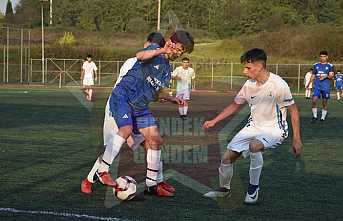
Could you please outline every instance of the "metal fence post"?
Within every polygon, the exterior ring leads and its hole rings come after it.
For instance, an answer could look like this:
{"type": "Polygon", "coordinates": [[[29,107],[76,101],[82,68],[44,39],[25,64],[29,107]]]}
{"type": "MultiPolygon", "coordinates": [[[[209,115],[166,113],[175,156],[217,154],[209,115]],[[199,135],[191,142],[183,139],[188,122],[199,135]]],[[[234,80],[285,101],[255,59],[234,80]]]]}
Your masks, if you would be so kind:
{"type": "Polygon", "coordinates": [[[20,83],[23,83],[23,30],[21,27],[21,44],[20,51],[21,57],[20,61],[21,59],[20,66],[20,83]]]}
{"type": "MultiPolygon", "coordinates": [[[[30,63],[29,66],[30,64],[29,70],[31,70],[31,75],[32,73],[32,67],[31,52],[31,30],[29,30],[28,33],[28,63],[30,63]]],[[[29,82],[29,77],[30,73],[28,73],[28,84],[29,82]]]]}
{"type": "MultiPolygon", "coordinates": [[[[194,63],[194,69],[195,77],[197,74],[197,69],[196,66],[197,68],[196,64],[198,63],[194,63]]],[[[193,81],[193,89],[197,89],[196,88],[196,76],[195,78],[193,81]]]]}
{"type": "Polygon", "coordinates": [[[299,64],[298,67],[298,94],[300,91],[300,84],[301,70],[301,64],[299,64]]]}
{"type": "Polygon", "coordinates": [[[277,72],[274,74],[278,75],[279,71],[279,64],[276,64],[276,68],[275,72],[277,72]]]}
{"type": "Polygon", "coordinates": [[[6,48],[4,44],[3,46],[3,83],[5,83],[6,79],[6,48]]]}
{"type": "Polygon", "coordinates": [[[119,77],[119,71],[120,73],[119,66],[119,61],[117,61],[117,77],[116,81],[119,77]]]}
{"type": "Polygon", "coordinates": [[[99,66],[98,64],[99,68],[97,69],[99,69],[98,76],[98,85],[101,85],[101,62],[99,59],[99,66]]]}
{"type": "Polygon", "coordinates": [[[213,89],[214,83],[214,67],[213,60],[212,58],[211,67],[211,74],[212,78],[211,85],[211,89],[213,89]]]}
{"type": "Polygon", "coordinates": [[[9,75],[9,30],[10,32],[9,27],[7,27],[7,50],[6,55],[7,53],[6,58],[6,83],[8,83],[9,75]]]}
{"type": "Polygon", "coordinates": [[[233,62],[231,62],[231,66],[230,75],[231,76],[230,79],[230,90],[234,89],[233,88],[233,62]]]}

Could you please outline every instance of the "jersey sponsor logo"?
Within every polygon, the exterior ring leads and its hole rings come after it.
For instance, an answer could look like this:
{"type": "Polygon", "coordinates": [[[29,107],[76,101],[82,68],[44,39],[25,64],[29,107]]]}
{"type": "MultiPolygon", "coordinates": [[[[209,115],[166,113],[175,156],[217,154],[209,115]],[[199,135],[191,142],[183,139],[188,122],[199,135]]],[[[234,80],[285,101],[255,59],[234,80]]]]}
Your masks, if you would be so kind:
{"type": "Polygon", "coordinates": [[[253,99],[257,96],[251,96],[251,99],[253,99]]]}
{"type": "Polygon", "coordinates": [[[146,79],[153,88],[157,91],[163,86],[162,82],[158,79],[157,78],[153,78],[150,76],[149,75],[146,79]]]}
{"type": "Polygon", "coordinates": [[[154,68],[158,70],[159,70],[159,65],[155,65],[154,68]]]}
{"type": "Polygon", "coordinates": [[[126,119],[128,119],[128,115],[126,114],[121,118],[126,119]]]}

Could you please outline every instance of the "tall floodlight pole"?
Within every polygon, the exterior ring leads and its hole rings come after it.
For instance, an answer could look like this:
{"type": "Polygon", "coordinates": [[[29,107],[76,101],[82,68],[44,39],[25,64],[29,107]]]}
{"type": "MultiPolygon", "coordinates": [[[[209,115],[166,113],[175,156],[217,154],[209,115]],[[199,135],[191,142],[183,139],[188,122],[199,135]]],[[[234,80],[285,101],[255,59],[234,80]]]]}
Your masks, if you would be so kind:
{"type": "Polygon", "coordinates": [[[157,22],[157,31],[161,30],[160,29],[160,21],[161,7],[161,0],[158,0],[158,13],[157,17],[158,15],[157,22]]]}
{"type": "Polygon", "coordinates": [[[45,51],[44,40],[44,3],[46,3],[50,0],[40,0],[41,4],[41,35],[42,43],[41,41],[42,53],[42,58],[41,56],[42,64],[42,83],[46,82],[45,81],[44,76],[45,73],[44,71],[45,67],[44,69],[45,64],[44,66],[45,54],[44,56],[45,51]]]}

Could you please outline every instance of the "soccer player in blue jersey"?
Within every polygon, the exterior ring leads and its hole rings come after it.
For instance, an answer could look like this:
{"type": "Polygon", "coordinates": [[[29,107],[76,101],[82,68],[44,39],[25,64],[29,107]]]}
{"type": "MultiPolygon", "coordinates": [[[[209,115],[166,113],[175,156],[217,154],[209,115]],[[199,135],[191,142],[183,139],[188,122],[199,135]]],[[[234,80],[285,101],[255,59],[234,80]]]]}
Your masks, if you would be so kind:
{"type": "Polygon", "coordinates": [[[187,32],[178,30],[167,40],[164,48],[160,48],[158,44],[152,44],[136,54],[138,60],[132,68],[122,79],[118,85],[114,88],[109,102],[111,111],[119,129],[117,134],[113,138],[113,145],[106,146],[97,174],[99,174],[99,181],[106,185],[117,187],[115,183],[108,172],[109,168],[120,149],[132,132],[139,132],[145,137],[145,145],[147,149],[147,167],[146,180],[147,192],[159,196],[173,196],[174,187],[164,182],[160,182],[159,175],[161,164],[161,151],[160,147],[164,142],[159,132],[156,121],[148,107],[150,102],[155,101],[159,98],[163,98],[168,101],[181,105],[186,101],[169,95],[169,85],[171,78],[172,68],[169,62],[178,58],[184,53],[192,53],[194,45],[193,37],[187,32]]]}
{"type": "Polygon", "coordinates": [[[337,93],[337,100],[340,100],[342,94],[343,88],[343,75],[340,70],[337,70],[337,72],[335,76],[335,82],[337,93]]]}
{"type": "Polygon", "coordinates": [[[311,82],[314,82],[314,90],[312,100],[312,109],[313,117],[311,122],[314,123],[316,122],[318,118],[317,109],[317,103],[318,99],[322,99],[322,105],[323,109],[322,110],[321,121],[324,121],[326,117],[328,110],[328,101],[330,98],[330,90],[331,80],[333,79],[334,75],[334,66],[330,63],[328,61],[328,52],[326,51],[321,51],[320,54],[320,59],[319,57],[320,62],[314,64],[313,69],[312,75],[311,82]]]}

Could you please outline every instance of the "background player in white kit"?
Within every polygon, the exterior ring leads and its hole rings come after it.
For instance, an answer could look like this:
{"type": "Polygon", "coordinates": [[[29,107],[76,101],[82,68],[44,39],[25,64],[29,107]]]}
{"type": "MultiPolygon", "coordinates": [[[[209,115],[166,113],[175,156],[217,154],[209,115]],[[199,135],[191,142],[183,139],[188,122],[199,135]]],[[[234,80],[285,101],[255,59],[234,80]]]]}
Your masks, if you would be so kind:
{"type": "MultiPolygon", "coordinates": [[[[191,83],[195,78],[195,73],[193,68],[189,67],[190,63],[190,59],[186,57],[182,59],[182,66],[177,67],[173,72],[171,77],[177,81],[176,97],[178,97],[186,101],[190,100],[191,87],[191,83]]],[[[184,119],[187,115],[188,109],[188,102],[185,102],[185,104],[181,106],[180,104],[179,109],[179,111],[180,117],[184,119]]]]}
{"type": "MultiPolygon", "coordinates": [[[[109,95],[105,109],[104,123],[103,128],[103,134],[104,146],[112,145],[113,139],[115,135],[116,135],[118,131],[118,127],[110,111],[109,102],[110,97],[109,95]]],[[[94,164],[93,167],[86,178],[82,181],[81,187],[81,191],[89,195],[92,191],[92,184],[99,180],[98,176],[97,171],[100,165],[102,154],[101,154],[94,164]]],[[[119,75],[117,79],[113,88],[117,87],[116,86],[127,73],[133,67],[137,61],[137,57],[133,57],[126,60],[122,66],[121,66],[119,75]]],[[[161,33],[153,32],[148,35],[147,40],[144,44],[144,48],[148,47],[151,43],[155,43],[164,48],[165,42],[164,38],[161,33]]],[[[132,133],[130,137],[126,141],[129,147],[133,150],[137,149],[145,140],[143,136],[139,133],[132,133]]],[[[114,151],[113,158],[119,153],[120,149],[114,151]]],[[[159,178],[162,183],[163,177],[162,173],[159,173],[159,178]]],[[[161,165],[161,170],[163,169],[161,165]]]]}
{"type": "Polygon", "coordinates": [[[313,68],[311,68],[305,75],[304,79],[305,93],[305,97],[306,99],[310,99],[311,97],[311,91],[313,87],[313,82],[311,80],[313,68]]]}
{"type": "Polygon", "coordinates": [[[83,64],[82,67],[81,76],[80,78],[82,82],[84,91],[86,95],[86,99],[89,101],[93,100],[92,99],[93,91],[94,79],[97,80],[97,72],[96,74],[97,68],[95,64],[92,60],[92,56],[91,55],[87,55],[86,60],[83,64]]]}
{"type": "Polygon", "coordinates": [[[274,148],[278,145],[280,145],[286,136],[286,132],[282,122],[282,118],[280,108],[287,108],[290,114],[293,130],[293,152],[298,156],[302,150],[302,144],[300,136],[300,128],[298,108],[294,102],[291,92],[286,82],[279,76],[267,71],[266,66],[267,56],[263,50],[255,48],[244,53],[241,58],[241,62],[244,66],[244,72],[249,78],[236,96],[233,103],[232,103],[213,119],[204,123],[202,127],[206,130],[214,126],[220,121],[233,115],[239,111],[247,101],[251,109],[250,117],[247,124],[231,141],[228,145],[226,151],[223,155],[219,169],[219,179],[220,189],[208,192],[203,196],[212,198],[229,196],[231,192],[231,181],[233,174],[233,163],[241,156],[245,157],[250,156],[250,168],[249,172],[250,180],[248,189],[245,199],[245,203],[253,203],[257,202],[259,190],[259,181],[262,169],[263,163],[262,151],[269,148],[274,148]]]}

